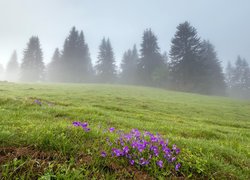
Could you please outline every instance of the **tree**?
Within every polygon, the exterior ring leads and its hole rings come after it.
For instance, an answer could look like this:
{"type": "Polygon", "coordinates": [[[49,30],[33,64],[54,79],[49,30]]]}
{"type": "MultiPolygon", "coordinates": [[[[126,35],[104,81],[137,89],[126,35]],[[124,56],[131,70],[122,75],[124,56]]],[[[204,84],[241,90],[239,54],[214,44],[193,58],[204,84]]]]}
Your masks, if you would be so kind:
{"type": "Polygon", "coordinates": [[[139,78],[140,83],[146,85],[154,85],[153,78],[153,72],[159,68],[164,64],[163,61],[162,57],[160,53],[160,49],[158,45],[157,38],[151,30],[152,29],[148,29],[144,31],[142,41],[141,48],[140,53],[141,51],[141,56],[138,63],[137,68],[137,70],[139,78]]]}
{"type": "Polygon", "coordinates": [[[2,64],[0,64],[0,81],[3,80],[4,70],[4,68],[2,64]]]}
{"type": "Polygon", "coordinates": [[[55,49],[51,62],[48,65],[47,71],[48,79],[49,81],[54,82],[60,82],[64,80],[61,79],[62,73],[62,67],[61,56],[60,52],[58,48],[55,49]]]}
{"type": "Polygon", "coordinates": [[[75,27],[73,27],[65,41],[62,53],[62,70],[64,73],[62,77],[64,82],[81,82],[88,81],[89,76],[92,71],[92,67],[89,50],[88,46],[85,42],[85,39],[82,30],[79,34],[75,27]]]}
{"type": "Polygon", "coordinates": [[[152,79],[155,85],[155,86],[169,88],[169,72],[168,57],[166,52],[165,51],[162,55],[163,65],[157,68],[156,68],[152,74],[152,79]]]}
{"type": "Polygon", "coordinates": [[[78,43],[79,49],[79,57],[77,58],[81,59],[79,61],[79,65],[84,69],[82,69],[78,71],[83,73],[83,79],[85,82],[90,80],[90,79],[93,74],[93,69],[90,56],[88,45],[86,44],[83,32],[82,30],[79,35],[78,43]]]}
{"type": "Polygon", "coordinates": [[[238,56],[234,66],[228,65],[227,70],[227,79],[229,91],[229,95],[240,98],[250,98],[250,69],[249,65],[245,59],[238,56]]]}
{"type": "Polygon", "coordinates": [[[250,89],[250,83],[249,85],[250,75],[250,71],[249,66],[246,60],[241,58],[239,55],[235,63],[235,70],[234,68],[233,78],[232,78],[234,83],[233,84],[234,87],[244,90],[246,90],[250,89]]]}
{"type": "Polygon", "coordinates": [[[105,40],[107,39],[103,38],[99,48],[98,60],[96,65],[97,79],[99,82],[106,83],[111,83],[115,81],[116,75],[116,68],[114,55],[112,47],[109,39],[105,40]]]}
{"type": "Polygon", "coordinates": [[[18,80],[19,70],[19,65],[17,59],[17,55],[16,51],[14,51],[8,63],[6,68],[6,72],[5,77],[6,75],[6,80],[11,81],[16,81],[18,80]]]}
{"type": "Polygon", "coordinates": [[[38,37],[32,36],[29,40],[27,47],[24,51],[24,56],[22,60],[21,67],[21,80],[24,81],[28,81],[32,82],[39,81],[43,80],[44,74],[44,70],[43,55],[42,50],[40,46],[40,42],[38,37]]]}
{"type": "Polygon", "coordinates": [[[200,66],[198,70],[200,75],[199,77],[200,79],[200,83],[199,92],[205,94],[224,95],[226,90],[225,78],[223,72],[220,62],[217,57],[217,53],[216,53],[213,45],[208,41],[204,40],[201,44],[200,59],[200,66]]]}
{"type": "Polygon", "coordinates": [[[130,49],[124,53],[121,65],[121,71],[122,69],[121,76],[121,81],[124,83],[130,84],[134,84],[136,81],[136,70],[138,59],[138,54],[137,49],[135,44],[132,50],[130,49]]]}
{"type": "Polygon", "coordinates": [[[233,66],[232,66],[230,61],[229,61],[226,68],[226,80],[227,88],[230,89],[233,87],[233,78],[234,70],[233,66]]]}
{"type": "Polygon", "coordinates": [[[199,55],[201,47],[200,39],[197,35],[197,32],[195,28],[191,26],[188,22],[183,22],[185,23],[180,24],[177,26],[177,30],[174,37],[171,42],[172,43],[170,53],[170,71],[171,75],[172,83],[174,87],[180,90],[189,91],[195,91],[199,85],[199,74],[197,70],[198,69],[199,69],[200,64],[199,59],[199,55]]]}

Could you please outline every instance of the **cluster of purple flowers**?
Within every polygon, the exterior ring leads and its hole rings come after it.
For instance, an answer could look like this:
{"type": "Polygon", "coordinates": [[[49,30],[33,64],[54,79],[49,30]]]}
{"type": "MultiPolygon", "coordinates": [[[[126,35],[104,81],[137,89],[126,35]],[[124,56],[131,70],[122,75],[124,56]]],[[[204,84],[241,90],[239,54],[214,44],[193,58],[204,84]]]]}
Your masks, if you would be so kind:
{"type": "Polygon", "coordinates": [[[88,123],[84,122],[84,123],[76,121],[72,123],[75,127],[82,127],[86,133],[87,132],[90,131],[90,128],[88,128],[88,123]]]}
{"type": "MultiPolygon", "coordinates": [[[[130,164],[132,165],[136,164],[142,166],[149,166],[155,164],[160,168],[170,165],[174,166],[177,172],[181,166],[177,161],[177,157],[181,150],[175,145],[169,148],[168,140],[163,138],[161,135],[157,134],[155,135],[149,132],[142,133],[137,129],[132,129],[132,131],[127,134],[116,131],[119,136],[113,144],[108,137],[107,140],[111,150],[111,156],[116,157],[123,157],[129,160],[130,164]]],[[[111,127],[108,132],[112,133],[115,132],[115,128],[111,127]]],[[[101,154],[102,157],[106,157],[108,153],[103,151],[101,154]]]]}

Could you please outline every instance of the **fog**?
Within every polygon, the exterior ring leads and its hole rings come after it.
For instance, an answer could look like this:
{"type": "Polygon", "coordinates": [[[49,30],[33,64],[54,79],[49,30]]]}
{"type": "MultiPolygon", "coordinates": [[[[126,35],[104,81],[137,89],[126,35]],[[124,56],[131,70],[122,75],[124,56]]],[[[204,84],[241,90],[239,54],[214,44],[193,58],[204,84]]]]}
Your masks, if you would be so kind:
{"type": "Polygon", "coordinates": [[[107,0],[103,1],[93,0],[74,0],[70,1],[64,0],[55,0],[51,1],[47,0],[40,1],[24,0],[0,0],[0,27],[1,31],[0,36],[0,63],[5,66],[15,48],[19,58],[22,58],[22,52],[26,45],[27,41],[32,35],[36,35],[40,38],[44,54],[44,60],[47,64],[50,60],[55,47],[61,48],[65,37],[72,26],[75,26],[84,31],[91,53],[92,61],[96,60],[100,40],[105,36],[110,38],[114,46],[116,61],[121,61],[123,52],[135,43],[139,45],[141,40],[142,32],[147,28],[151,28],[156,34],[159,39],[159,44],[162,51],[169,51],[171,38],[174,36],[176,26],[180,23],[187,20],[198,29],[199,35],[211,41],[216,47],[220,60],[224,62],[235,59],[239,55],[244,56],[249,62],[250,56],[250,38],[249,34],[250,30],[250,25],[248,22],[250,18],[250,13],[249,9],[250,3],[248,0],[229,0],[212,0],[208,1],[192,0],[188,1],[184,0],[171,1],[167,0],[151,0],[147,1],[143,0],[129,0],[123,1],[107,0]]]}
{"type": "MultiPolygon", "coordinates": [[[[189,78],[177,78],[174,86],[170,85],[171,73],[173,74],[171,67],[173,61],[179,61],[171,51],[173,45],[172,41],[177,31],[177,27],[184,22],[190,23],[190,26],[195,28],[201,41],[210,40],[202,47],[213,47],[211,53],[215,54],[214,61],[222,63],[217,66],[223,67],[224,74],[228,62],[235,64],[239,55],[243,60],[249,63],[250,59],[250,25],[248,22],[250,18],[250,2],[246,0],[237,1],[217,0],[204,1],[196,0],[187,1],[183,0],[174,1],[162,0],[153,1],[137,0],[118,1],[110,0],[103,1],[93,0],[74,0],[70,1],[62,0],[56,0],[52,1],[46,0],[42,1],[22,0],[1,0],[0,3],[0,65],[0,80],[16,81],[21,79],[26,80],[33,72],[26,71],[22,74],[18,69],[8,67],[8,63],[12,59],[14,63],[18,61],[20,69],[25,57],[24,49],[28,49],[28,45],[32,37],[37,37],[39,41],[40,54],[42,59],[41,66],[43,73],[30,81],[75,82],[91,82],[114,83],[137,84],[161,87],[169,87],[179,90],[209,94],[220,94],[218,90],[217,85],[212,88],[206,86],[202,83],[197,84],[194,89],[193,81],[198,82],[193,78],[200,75],[190,75],[191,70],[186,69],[180,72],[187,71],[189,78]],[[154,57],[154,62],[147,71],[144,64],[140,67],[149,73],[148,76],[138,71],[136,75],[130,77],[126,75],[122,79],[122,72],[132,75],[131,67],[124,65],[124,61],[128,61],[134,58],[134,61],[139,60],[136,64],[143,64],[143,60],[148,59],[142,55],[142,44],[145,33],[149,29],[157,40],[157,53],[162,57],[162,61],[166,60],[172,63],[164,63],[163,66],[158,63],[160,67],[166,66],[167,71],[156,66],[157,57],[154,57]],[[65,39],[69,37],[72,27],[76,27],[76,32],[81,40],[80,34],[82,30],[84,42],[83,40],[82,52],[86,53],[81,55],[85,60],[86,65],[82,64],[85,73],[79,74],[66,68],[72,66],[73,62],[68,64],[67,59],[79,59],[80,55],[76,53],[72,56],[65,51],[65,39]],[[112,49],[111,62],[111,66],[114,66],[114,72],[110,72],[104,75],[102,72],[105,67],[101,65],[100,48],[103,38],[105,38],[105,42],[102,47],[108,46],[112,49]],[[56,64],[57,60],[53,63],[56,48],[59,48],[58,59],[62,56],[65,62],[61,64],[59,69],[53,69],[53,64],[56,64]],[[59,73],[68,72],[72,77],[66,76],[64,77],[59,73]],[[16,50],[16,61],[13,57],[13,50],[16,50]],[[136,47],[136,55],[132,53],[133,47],[136,47]],[[122,67],[129,69],[129,71],[123,70],[122,67]],[[111,77],[113,73],[117,78],[111,77]],[[78,76],[86,78],[75,78],[78,76]],[[108,78],[107,82],[103,77],[108,78]]],[[[201,53],[202,56],[209,56],[209,54],[201,53]]],[[[209,80],[202,79],[200,82],[209,80]]],[[[229,86],[227,81],[225,86],[229,86]]],[[[220,79],[219,76],[214,79],[220,79]]],[[[236,65],[233,69],[237,69],[236,65]]]]}

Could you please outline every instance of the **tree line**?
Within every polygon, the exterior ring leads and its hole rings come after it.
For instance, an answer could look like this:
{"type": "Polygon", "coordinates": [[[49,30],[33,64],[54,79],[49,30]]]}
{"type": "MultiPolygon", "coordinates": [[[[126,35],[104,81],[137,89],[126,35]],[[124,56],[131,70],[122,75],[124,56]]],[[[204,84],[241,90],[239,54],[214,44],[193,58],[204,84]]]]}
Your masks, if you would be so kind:
{"type": "Polygon", "coordinates": [[[83,31],[78,31],[74,26],[71,30],[65,40],[62,50],[56,48],[50,62],[46,67],[43,61],[43,54],[40,43],[39,38],[34,35],[30,38],[26,48],[23,53],[23,57],[20,66],[17,61],[17,57],[16,52],[14,52],[6,68],[6,73],[10,80],[18,79],[22,81],[35,82],[39,81],[81,83],[88,82],[105,83],[117,83],[161,87],[181,91],[198,93],[212,95],[224,95],[226,94],[235,95],[242,91],[243,96],[249,96],[250,92],[250,71],[249,66],[246,60],[239,57],[236,61],[234,67],[229,63],[225,73],[224,73],[213,44],[207,40],[203,40],[199,37],[196,29],[188,22],[185,22],[178,25],[171,43],[171,47],[169,53],[161,53],[157,37],[151,29],[146,29],[143,33],[141,45],[138,51],[136,45],[124,52],[121,63],[118,69],[115,59],[113,47],[109,38],[102,38],[100,45],[96,64],[92,65],[88,44],[86,43],[83,31]]]}

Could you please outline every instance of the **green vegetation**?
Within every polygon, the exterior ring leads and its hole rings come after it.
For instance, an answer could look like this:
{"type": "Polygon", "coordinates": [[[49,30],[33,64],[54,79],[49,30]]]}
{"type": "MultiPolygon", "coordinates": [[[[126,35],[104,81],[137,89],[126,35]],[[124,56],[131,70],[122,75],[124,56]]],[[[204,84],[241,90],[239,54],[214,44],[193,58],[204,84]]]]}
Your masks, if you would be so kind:
{"type": "Polygon", "coordinates": [[[152,88],[128,86],[90,84],[86,85],[70,84],[26,84],[0,83],[0,179],[12,179],[16,177],[27,179],[39,178],[44,179],[78,179],[89,178],[100,179],[133,178],[151,178],[169,176],[176,177],[228,179],[250,179],[250,102],[230,99],[221,97],[207,96],[168,91],[152,88]],[[181,150],[179,157],[182,165],[178,173],[168,173],[161,171],[154,173],[149,172],[142,168],[137,168],[118,158],[103,158],[99,155],[105,145],[99,140],[104,138],[101,130],[113,127],[128,132],[134,128],[164,135],[171,144],[175,143],[181,150]],[[87,134],[81,128],[77,128],[72,125],[72,121],[88,122],[91,129],[87,134]],[[39,100],[40,104],[35,101],[39,100]]]}

